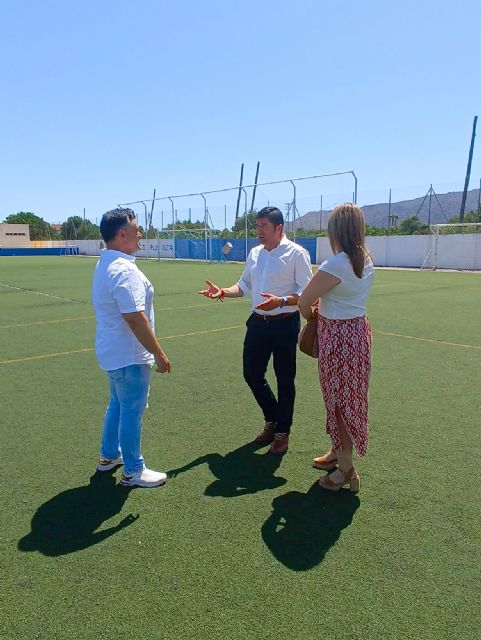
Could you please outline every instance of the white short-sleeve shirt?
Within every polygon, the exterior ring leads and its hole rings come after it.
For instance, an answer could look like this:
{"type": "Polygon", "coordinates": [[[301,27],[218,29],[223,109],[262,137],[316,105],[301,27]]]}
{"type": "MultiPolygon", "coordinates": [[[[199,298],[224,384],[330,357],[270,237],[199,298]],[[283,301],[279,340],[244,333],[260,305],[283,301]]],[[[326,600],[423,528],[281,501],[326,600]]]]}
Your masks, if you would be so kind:
{"type": "MultiPolygon", "coordinates": [[[[283,236],[280,243],[276,248],[269,251],[262,245],[258,245],[251,250],[248,256],[245,268],[237,284],[245,295],[250,295],[252,308],[266,300],[260,293],[269,293],[282,297],[295,294],[300,295],[312,276],[311,264],[308,252],[302,247],[283,236]]],[[[259,315],[275,315],[287,313],[294,313],[299,310],[297,305],[289,305],[269,311],[255,310],[259,315]]]]}
{"type": "Polygon", "coordinates": [[[319,301],[319,314],[328,319],[350,319],[365,315],[367,297],[374,278],[374,267],[371,259],[367,257],[361,278],[356,277],[348,255],[343,251],[323,261],[318,270],[326,272],[340,279],[340,283],[327,292],[319,301]]]}
{"type": "Polygon", "coordinates": [[[97,321],[95,343],[95,351],[100,367],[105,370],[113,370],[136,364],[154,364],[154,357],[139,342],[121,314],[143,311],[147,317],[153,330],[155,330],[153,301],[154,291],[152,284],[135,264],[135,257],[116,250],[103,250],[96,266],[93,279],[92,300],[97,321]]]}

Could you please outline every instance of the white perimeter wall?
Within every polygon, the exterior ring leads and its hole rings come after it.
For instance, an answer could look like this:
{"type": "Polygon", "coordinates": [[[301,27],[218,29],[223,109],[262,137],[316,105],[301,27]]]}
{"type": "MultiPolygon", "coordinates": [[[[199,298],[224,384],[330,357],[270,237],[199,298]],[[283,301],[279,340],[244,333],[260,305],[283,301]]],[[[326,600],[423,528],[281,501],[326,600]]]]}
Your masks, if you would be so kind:
{"type": "MultiPolygon", "coordinates": [[[[392,267],[421,267],[428,253],[431,246],[431,235],[426,236],[421,235],[417,236],[370,236],[366,238],[368,247],[373,256],[375,266],[392,267]]],[[[317,239],[317,263],[319,264],[333,254],[327,237],[321,237],[317,239]]]]}
{"type": "MultiPolygon", "coordinates": [[[[420,267],[425,259],[431,245],[431,236],[375,236],[367,238],[368,245],[374,256],[376,266],[420,267]]],[[[100,240],[79,240],[68,244],[79,247],[80,255],[98,255],[104,246],[100,240]]],[[[319,264],[332,254],[327,237],[319,237],[317,241],[317,256],[316,263],[319,264]]],[[[157,240],[150,240],[141,242],[142,249],[136,254],[140,257],[158,257],[158,250],[157,240]]],[[[174,258],[174,246],[172,241],[167,239],[159,239],[160,257],[165,258],[174,258]]]]}
{"type": "MultiPolygon", "coordinates": [[[[141,241],[141,250],[136,253],[136,256],[142,257],[167,258],[174,258],[174,245],[171,239],[161,239],[155,240],[141,241]]],[[[79,247],[79,253],[82,255],[87,255],[98,256],[105,245],[101,240],[80,240],[78,241],[70,242],[69,245],[79,247]]]]}
{"type": "MultiPolygon", "coordinates": [[[[375,266],[392,267],[407,267],[420,268],[426,259],[426,267],[461,269],[481,269],[481,234],[454,234],[440,235],[436,252],[433,235],[406,236],[371,236],[367,238],[367,244],[374,257],[375,266]],[[428,257],[432,246],[433,249],[428,257]]],[[[141,257],[164,258],[174,258],[174,246],[172,241],[167,239],[141,241],[142,250],[135,254],[141,257]]],[[[76,242],[62,243],[51,242],[52,246],[78,246],[81,255],[98,255],[105,244],[98,240],[81,240],[76,242]]],[[[319,264],[332,255],[328,238],[321,237],[317,239],[317,256],[316,263],[319,264]]]]}
{"type": "MultiPolygon", "coordinates": [[[[375,266],[392,267],[409,267],[420,268],[426,260],[426,268],[467,269],[481,269],[481,234],[447,234],[438,236],[438,247],[435,251],[435,236],[431,235],[387,236],[370,236],[366,238],[367,244],[373,255],[375,266]]],[[[328,238],[320,236],[317,240],[317,260],[318,264],[332,255],[328,238]]]]}

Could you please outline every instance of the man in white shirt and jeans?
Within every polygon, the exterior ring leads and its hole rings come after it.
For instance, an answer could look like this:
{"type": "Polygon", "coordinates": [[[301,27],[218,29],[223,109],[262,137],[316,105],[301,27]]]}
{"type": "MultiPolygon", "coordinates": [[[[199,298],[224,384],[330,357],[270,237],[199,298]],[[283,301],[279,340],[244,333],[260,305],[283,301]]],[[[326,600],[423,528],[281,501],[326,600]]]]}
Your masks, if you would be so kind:
{"type": "Polygon", "coordinates": [[[110,401],[105,414],[98,472],[105,472],[123,464],[124,470],[120,483],[127,486],[153,487],[163,484],[167,477],[165,473],[153,471],[146,468],[141,452],[141,436],[142,418],[147,403],[152,367],[159,373],[170,372],[171,366],[169,360],[157,340],[154,330],[153,286],[136,265],[133,253],[139,251],[141,235],[134,212],[130,209],[118,209],[104,213],[100,225],[100,230],[107,247],[101,254],[94,273],[92,299],[97,321],[95,344],[96,355],[101,368],[106,371],[110,386],[110,401]]]}
{"type": "Polygon", "coordinates": [[[235,298],[250,295],[252,302],[252,313],[246,323],[247,329],[244,343],[243,358],[244,377],[264,415],[265,423],[263,431],[255,438],[256,443],[271,443],[270,453],[282,454],[287,451],[294,410],[297,339],[300,327],[300,318],[297,303],[300,295],[312,276],[310,257],[304,248],[288,239],[283,233],[284,220],[282,212],[277,207],[265,207],[256,214],[256,230],[260,244],[252,249],[247,259],[245,268],[238,282],[230,287],[222,288],[208,280],[209,289],[198,292],[210,298],[223,301],[224,297],[235,298]],[[277,399],[273,393],[265,377],[271,354],[277,382],[277,399]]]}

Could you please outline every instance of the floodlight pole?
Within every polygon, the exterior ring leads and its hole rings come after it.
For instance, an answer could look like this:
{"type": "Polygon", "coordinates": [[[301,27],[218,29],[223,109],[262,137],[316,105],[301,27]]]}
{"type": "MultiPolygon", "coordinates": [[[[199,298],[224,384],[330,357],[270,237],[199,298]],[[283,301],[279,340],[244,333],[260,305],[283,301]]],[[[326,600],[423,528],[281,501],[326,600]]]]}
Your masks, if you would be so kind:
{"type": "Polygon", "coordinates": [[[254,209],[256,192],[258,180],[260,164],[260,161],[258,161],[256,171],[254,185],[252,196],[251,205],[251,211],[255,210],[254,209]]]}
{"type": "Polygon", "coordinates": [[[142,202],[144,209],[145,225],[145,229],[146,239],[145,237],[147,248],[147,259],[149,259],[149,252],[148,233],[148,221],[147,206],[143,200],[142,202]]]}
{"type": "Polygon", "coordinates": [[[357,204],[358,185],[358,180],[356,175],[354,171],[351,171],[352,174],[354,178],[355,183],[354,198],[354,204],[357,204]]]}
{"type": "Polygon", "coordinates": [[[471,168],[473,153],[475,138],[476,134],[477,116],[475,116],[473,123],[472,134],[469,153],[466,175],[463,193],[461,206],[459,218],[460,223],[464,222],[465,207],[471,172],[471,168]]]}
{"type": "Polygon", "coordinates": [[[247,236],[248,232],[247,217],[247,193],[243,186],[241,189],[244,193],[245,203],[245,209],[244,213],[245,219],[245,261],[247,261],[248,249],[248,241],[247,236]]]}

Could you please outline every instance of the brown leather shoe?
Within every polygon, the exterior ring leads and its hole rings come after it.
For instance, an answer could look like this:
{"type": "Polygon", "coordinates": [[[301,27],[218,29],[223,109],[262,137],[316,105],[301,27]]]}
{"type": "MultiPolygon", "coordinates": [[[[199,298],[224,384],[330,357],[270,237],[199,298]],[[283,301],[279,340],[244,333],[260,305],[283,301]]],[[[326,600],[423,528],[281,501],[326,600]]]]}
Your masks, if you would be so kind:
{"type": "Polygon", "coordinates": [[[269,450],[269,453],[274,454],[280,455],[285,453],[288,449],[289,435],[285,433],[276,433],[272,444],[269,450]]]}
{"type": "Polygon", "coordinates": [[[264,430],[255,438],[254,442],[263,443],[270,443],[274,441],[275,431],[275,422],[266,422],[265,425],[264,430]]]}

